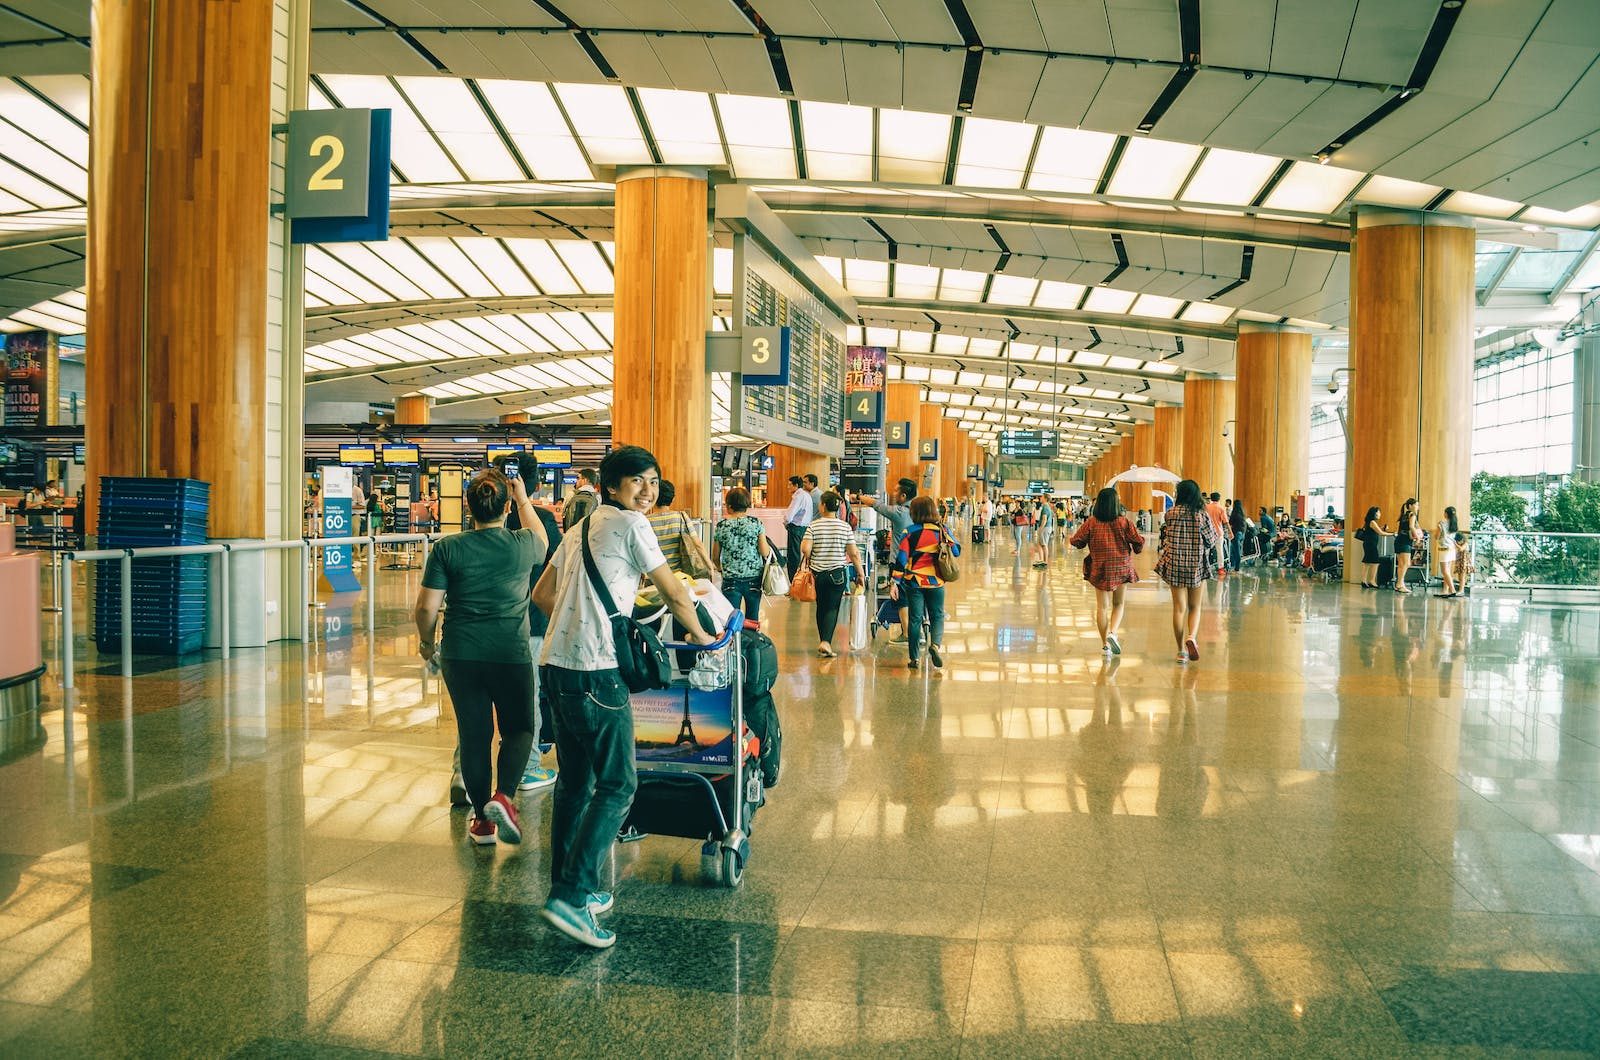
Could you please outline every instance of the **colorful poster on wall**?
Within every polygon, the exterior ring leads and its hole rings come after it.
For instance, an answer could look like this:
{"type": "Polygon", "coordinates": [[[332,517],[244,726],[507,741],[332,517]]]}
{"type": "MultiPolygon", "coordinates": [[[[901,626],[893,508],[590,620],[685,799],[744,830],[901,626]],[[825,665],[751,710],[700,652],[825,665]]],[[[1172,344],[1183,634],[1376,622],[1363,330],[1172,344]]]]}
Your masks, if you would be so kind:
{"type": "MultiPolygon", "coordinates": [[[[326,538],[342,538],[354,535],[353,520],[353,472],[347,467],[326,466],[321,469],[323,503],[322,536],[326,538]]],[[[323,578],[328,588],[335,593],[359,591],[360,585],[354,574],[352,549],[347,545],[333,545],[323,548],[323,578]]]]}
{"type": "Polygon", "coordinates": [[[5,341],[4,424],[13,427],[40,427],[49,425],[54,421],[57,399],[58,338],[55,334],[42,330],[8,334],[5,341]]]}
{"type": "Polygon", "coordinates": [[[845,450],[840,460],[840,484],[845,489],[875,495],[882,492],[886,463],[883,411],[886,371],[886,348],[874,346],[850,346],[847,350],[845,384],[847,410],[853,413],[859,407],[862,414],[849,416],[844,431],[845,450]]]}

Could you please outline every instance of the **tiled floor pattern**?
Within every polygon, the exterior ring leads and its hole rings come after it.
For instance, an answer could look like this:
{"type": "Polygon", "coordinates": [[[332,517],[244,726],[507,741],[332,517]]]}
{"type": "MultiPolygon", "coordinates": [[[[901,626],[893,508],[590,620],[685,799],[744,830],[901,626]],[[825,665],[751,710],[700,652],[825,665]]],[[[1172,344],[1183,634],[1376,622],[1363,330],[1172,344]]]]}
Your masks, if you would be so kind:
{"type": "Polygon", "coordinates": [[[827,662],[815,658],[810,608],[775,604],[768,621],[783,650],[784,777],[755,823],[752,864],[737,893],[700,885],[696,843],[658,838],[615,848],[617,948],[583,953],[543,929],[548,796],[523,797],[531,841],[521,849],[473,850],[445,799],[453,724],[405,626],[416,573],[384,572],[376,636],[367,637],[359,602],[330,600],[312,653],[288,645],[172,668],[151,660],[129,686],[81,640],[79,686],[70,711],[53,683],[41,726],[14,722],[0,748],[0,1054],[11,1056],[769,1056],[1466,1056],[1600,1052],[1600,613],[1479,597],[1456,601],[1366,593],[1271,570],[1248,573],[1210,589],[1199,665],[1173,663],[1166,594],[1148,580],[1132,589],[1121,660],[1103,660],[1074,556],[1034,573],[1000,544],[972,555],[952,595],[946,671],[909,673],[892,645],[827,662]]]}

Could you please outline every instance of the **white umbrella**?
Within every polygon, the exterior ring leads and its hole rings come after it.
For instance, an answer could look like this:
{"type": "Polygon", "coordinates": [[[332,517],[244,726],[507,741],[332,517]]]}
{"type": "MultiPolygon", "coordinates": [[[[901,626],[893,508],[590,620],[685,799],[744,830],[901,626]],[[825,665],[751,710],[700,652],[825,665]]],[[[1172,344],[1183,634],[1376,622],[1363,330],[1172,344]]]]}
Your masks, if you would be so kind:
{"type": "Polygon", "coordinates": [[[1125,482],[1134,483],[1176,483],[1182,480],[1179,475],[1156,466],[1144,466],[1132,465],[1128,470],[1118,474],[1109,480],[1107,486],[1125,482]]]}

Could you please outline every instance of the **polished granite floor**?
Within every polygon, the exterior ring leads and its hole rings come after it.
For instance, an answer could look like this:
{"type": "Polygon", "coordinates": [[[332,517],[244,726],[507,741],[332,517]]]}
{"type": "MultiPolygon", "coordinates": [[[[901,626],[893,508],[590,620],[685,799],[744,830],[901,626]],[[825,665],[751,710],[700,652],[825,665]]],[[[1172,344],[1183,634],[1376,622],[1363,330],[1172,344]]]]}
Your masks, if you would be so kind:
{"type": "Polygon", "coordinates": [[[974,550],[952,595],[946,671],[909,673],[891,646],[826,662],[814,658],[811,609],[774,606],[768,624],[783,650],[784,775],[757,821],[746,881],[737,893],[700,886],[696,843],[659,837],[615,849],[617,947],[582,952],[542,928],[548,795],[523,797],[531,840],[521,848],[473,849],[445,798],[454,726],[404,627],[416,573],[384,572],[375,636],[348,602],[330,601],[309,654],[293,644],[180,667],[145,659],[131,684],[80,640],[79,689],[69,701],[52,678],[41,726],[12,725],[0,761],[0,1055],[21,1057],[482,1055],[639,1056],[1423,1056],[1600,1052],[1600,610],[1368,593],[1275,571],[1247,573],[1208,590],[1200,664],[1172,662],[1166,594],[1149,579],[1131,590],[1121,660],[1102,661],[1075,555],[1037,573],[1000,545],[974,550]]]}

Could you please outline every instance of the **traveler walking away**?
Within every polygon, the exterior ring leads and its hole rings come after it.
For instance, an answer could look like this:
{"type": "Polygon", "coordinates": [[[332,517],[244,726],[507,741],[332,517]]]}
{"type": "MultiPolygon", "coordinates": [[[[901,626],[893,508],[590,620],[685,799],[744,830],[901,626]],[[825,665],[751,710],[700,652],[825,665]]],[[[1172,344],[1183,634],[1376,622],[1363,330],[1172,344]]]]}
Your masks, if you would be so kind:
{"type": "Polygon", "coordinates": [[[748,514],[750,506],[750,493],[741,487],[734,487],[725,496],[726,517],[719,522],[713,536],[711,559],[713,566],[722,572],[722,593],[735,608],[742,608],[744,615],[752,621],[759,621],[762,594],[761,575],[771,552],[760,520],[748,514]]]}
{"type": "Polygon", "coordinates": [[[1455,507],[1449,506],[1444,509],[1444,515],[1435,529],[1433,545],[1435,557],[1443,584],[1444,591],[1436,595],[1442,598],[1452,598],[1459,595],[1464,587],[1456,582],[1456,566],[1458,559],[1458,549],[1464,546],[1455,507]]]}
{"type": "Polygon", "coordinates": [[[1419,521],[1416,498],[1407,498],[1403,504],[1398,519],[1395,546],[1395,571],[1394,590],[1397,594],[1410,595],[1410,590],[1405,587],[1406,574],[1411,565],[1414,551],[1424,537],[1419,521]]]}
{"type": "Polygon", "coordinates": [[[1229,544],[1229,568],[1236,573],[1241,570],[1243,546],[1248,529],[1248,522],[1242,501],[1235,499],[1228,508],[1229,544]]]}
{"type": "Polygon", "coordinates": [[[1381,523],[1381,511],[1379,506],[1371,506],[1367,512],[1357,536],[1361,540],[1363,548],[1362,555],[1363,578],[1361,584],[1365,589],[1377,589],[1378,570],[1380,561],[1380,538],[1386,533],[1381,523]]]}
{"type": "Polygon", "coordinates": [[[909,613],[907,622],[908,668],[915,670],[919,668],[924,617],[929,627],[928,657],[936,668],[943,668],[943,637],[945,621],[945,574],[940,571],[939,552],[944,547],[952,558],[960,556],[960,547],[940,520],[938,511],[931,498],[917,497],[910,504],[912,524],[898,540],[893,591],[898,599],[905,602],[909,613]]]}
{"type": "Polygon", "coordinates": [[[1230,532],[1227,514],[1222,505],[1220,492],[1212,492],[1205,506],[1205,511],[1212,523],[1218,539],[1218,546],[1213,558],[1218,572],[1225,572],[1227,559],[1226,546],[1227,538],[1230,532]]]}
{"type": "Polygon", "coordinates": [[[551,891],[541,914],[557,930],[586,945],[603,949],[615,943],[615,933],[599,926],[594,917],[612,907],[612,895],[601,890],[601,869],[636,792],[633,715],[629,707],[629,691],[619,671],[611,617],[594,583],[603,584],[613,603],[629,608],[643,575],[655,586],[691,643],[709,644],[714,637],[700,625],[691,591],[669,568],[645,515],[654,505],[659,487],[659,465],[651,452],[636,446],[621,446],[604,457],[598,475],[602,501],[592,514],[565,536],[534,590],[534,603],[551,618],[541,658],[542,674],[554,708],[560,771],[555,788],[551,834],[551,891]]]}
{"type": "Polygon", "coordinates": [[[788,482],[792,491],[790,502],[785,514],[786,545],[785,562],[791,582],[799,569],[802,551],[801,544],[807,529],[815,515],[812,497],[805,489],[803,480],[798,476],[790,476],[788,482]]]}
{"type": "Polygon", "coordinates": [[[813,575],[816,593],[816,619],[819,642],[817,652],[820,657],[831,658],[838,654],[831,642],[839,624],[842,601],[849,585],[848,570],[853,568],[858,589],[864,581],[864,568],[850,528],[838,515],[841,500],[836,492],[828,491],[822,495],[822,517],[812,523],[802,544],[803,561],[813,575]]]}
{"type": "Polygon", "coordinates": [[[456,714],[463,785],[473,811],[467,832],[475,844],[520,843],[521,831],[514,799],[533,745],[532,715],[534,695],[528,609],[531,571],[547,557],[548,539],[519,478],[509,480],[492,467],[475,475],[465,491],[475,530],[444,537],[431,550],[414,610],[421,656],[428,662],[438,653],[441,672],[456,714]],[[500,747],[492,779],[489,754],[497,723],[500,731],[500,747]],[[506,516],[515,502],[524,529],[506,530],[506,516]],[[441,644],[434,644],[441,605],[449,607],[441,644]]]}
{"type": "Polygon", "coordinates": [[[567,499],[563,508],[562,525],[563,531],[570,530],[577,522],[591,514],[599,503],[597,493],[598,473],[594,468],[583,468],[578,473],[578,484],[572,496],[567,499]]]}
{"type": "Polygon", "coordinates": [[[1203,584],[1216,573],[1216,556],[1222,542],[1215,524],[1206,511],[1198,485],[1193,480],[1185,479],[1177,485],[1174,506],[1166,512],[1160,536],[1161,554],[1154,570],[1171,589],[1173,634],[1178,648],[1178,662],[1199,660],[1197,640],[1203,597],[1203,584]]]}
{"type": "Polygon", "coordinates": [[[1089,549],[1084,562],[1084,576],[1096,592],[1096,626],[1102,641],[1102,652],[1107,655],[1120,655],[1122,650],[1117,634],[1124,612],[1125,585],[1139,580],[1130,558],[1143,550],[1144,539],[1138,530],[1120,511],[1117,492],[1114,487],[1105,487],[1097,495],[1093,512],[1070,540],[1072,547],[1089,549]]]}

